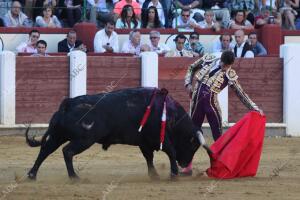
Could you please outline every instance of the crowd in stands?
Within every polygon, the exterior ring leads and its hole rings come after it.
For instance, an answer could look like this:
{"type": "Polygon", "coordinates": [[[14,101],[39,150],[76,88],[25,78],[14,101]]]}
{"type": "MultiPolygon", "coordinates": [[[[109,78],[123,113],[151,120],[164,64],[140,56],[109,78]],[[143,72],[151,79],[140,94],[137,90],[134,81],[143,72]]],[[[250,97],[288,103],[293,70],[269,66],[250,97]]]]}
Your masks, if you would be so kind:
{"type": "MultiPolygon", "coordinates": [[[[198,32],[191,32],[188,39],[184,34],[177,34],[174,40],[175,46],[174,50],[165,44],[160,42],[160,32],[157,30],[150,31],[148,42],[141,43],[141,34],[139,29],[132,29],[129,34],[127,39],[119,48],[119,38],[117,33],[115,32],[116,24],[114,20],[110,20],[105,23],[105,27],[96,33],[94,39],[94,53],[124,53],[139,56],[142,52],[149,51],[156,52],[159,56],[172,57],[197,57],[201,56],[205,53],[205,49],[200,40],[198,32]]],[[[228,33],[223,33],[213,45],[213,52],[209,53],[215,53],[222,52],[226,50],[230,50],[233,51],[236,57],[254,58],[256,56],[262,56],[267,55],[267,52],[263,45],[257,40],[257,32],[252,32],[248,35],[248,39],[245,38],[245,33],[243,29],[239,29],[234,32],[235,44],[233,41],[232,36],[228,33]]],[[[40,36],[40,32],[34,29],[29,32],[28,41],[25,41],[18,45],[16,49],[18,53],[30,53],[36,56],[49,56],[46,52],[47,44],[45,40],[39,40],[40,36]]],[[[59,42],[57,46],[58,52],[70,52],[74,50],[79,50],[87,52],[87,46],[77,39],[77,34],[75,30],[70,30],[67,35],[66,38],[59,42]]]]}
{"type": "Polygon", "coordinates": [[[300,28],[299,9],[299,0],[26,0],[0,0],[0,26],[13,27],[23,26],[26,27],[73,27],[75,23],[86,20],[96,24],[99,28],[103,28],[106,22],[112,19],[116,22],[116,28],[182,28],[186,29],[199,28],[211,28],[216,31],[229,28],[234,29],[249,29],[258,28],[268,23],[278,24],[287,29],[293,30],[300,28]]]}
{"type": "MultiPolygon", "coordinates": [[[[199,34],[193,29],[211,29],[217,32],[223,29],[236,29],[234,36],[234,42],[231,35],[225,32],[213,45],[213,52],[219,52],[230,49],[235,53],[236,57],[251,57],[268,54],[261,43],[257,41],[257,35],[254,30],[268,24],[278,24],[285,29],[294,30],[300,27],[299,12],[299,0],[84,0],[34,0],[22,1],[0,0],[0,26],[11,27],[47,27],[52,28],[73,27],[75,23],[85,20],[96,24],[100,30],[96,34],[94,40],[94,51],[101,53],[105,52],[114,53],[129,53],[137,55],[144,51],[154,51],[161,55],[170,57],[181,56],[195,57],[204,55],[205,50],[199,39],[199,34]],[[177,35],[174,40],[176,48],[172,50],[167,45],[160,43],[160,33],[157,28],[172,28],[183,29],[191,33],[188,39],[182,34],[177,35]],[[119,48],[118,35],[114,29],[131,29],[128,40],[119,48]],[[140,28],[152,29],[149,35],[149,42],[141,45],[141,37],[140,28]],[[246,41],[244,30],[253,30],[246,41]]],[[[29,40],[17,46],[17,51],[43,55],[47,55],[45,51],[41,53],[39,49],[47,49],[47,43],[39,38],[39,33],[36,29],[29,33],[29,40]]],[[[68,52],[76,49],[86,51],[86,46],[76,39],[76,33],[73,29],[63,41],[58,43],[58,52],[68,52]]]]}

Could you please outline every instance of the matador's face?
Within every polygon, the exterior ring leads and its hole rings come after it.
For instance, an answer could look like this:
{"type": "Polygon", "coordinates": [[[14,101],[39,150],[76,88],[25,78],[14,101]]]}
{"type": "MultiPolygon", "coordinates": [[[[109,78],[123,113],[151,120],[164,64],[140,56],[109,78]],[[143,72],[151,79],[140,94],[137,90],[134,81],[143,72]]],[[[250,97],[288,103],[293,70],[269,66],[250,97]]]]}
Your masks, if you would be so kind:
{"type": "Polygon", "coordinates": [[[227,71],[231,66],[232,65],[226,64],[225,64],[221,61],[220,60],[220,64],[222,71],[227,71]]]}

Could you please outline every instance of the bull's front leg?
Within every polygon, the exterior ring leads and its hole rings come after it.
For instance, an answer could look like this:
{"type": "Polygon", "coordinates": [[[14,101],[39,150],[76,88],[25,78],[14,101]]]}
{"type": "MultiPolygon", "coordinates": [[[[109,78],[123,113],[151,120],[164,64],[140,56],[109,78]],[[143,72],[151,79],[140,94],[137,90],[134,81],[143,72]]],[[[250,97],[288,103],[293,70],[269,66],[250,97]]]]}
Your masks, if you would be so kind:
{"type": "Polygon", "coordinates": [[[163,146],[163,150],[168,156],[170,161],[171,175],[170,173],[171,178],[173,178],[177,177],[178,173],[178,168],[176,160],[176,152],[172,144],[170,143],[166,140],[163,146]]]}
{"type": "Polygon", "coordinates": [[[153,150],[151,150],[148,148],[144,146],[140,146],[140,149],[142,153],[146,160],[148,169],[148,174],[151,179],[155,180],[159,179],[159,176],[154,166],[153,161],[154,153],[153,155],[153,150]]]}

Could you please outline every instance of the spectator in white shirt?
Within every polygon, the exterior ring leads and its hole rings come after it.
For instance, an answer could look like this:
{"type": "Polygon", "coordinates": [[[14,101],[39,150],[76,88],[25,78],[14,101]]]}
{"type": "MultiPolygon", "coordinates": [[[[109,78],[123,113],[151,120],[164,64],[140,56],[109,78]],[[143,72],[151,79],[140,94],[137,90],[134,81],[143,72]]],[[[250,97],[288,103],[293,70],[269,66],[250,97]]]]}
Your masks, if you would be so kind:
{"type": "Polygon", "coordinates": [[[199,26],[194,19],[190,17],[191,13],[189,9],[182,9],[181,14],[181,15],[176,18],[173,19],[172,27],[174,28],[178,28],[191,29],[199,27],[199,26]]]}
{"type": "Polygon", "coordinates": [[[38,40],[39,40],[40,34],[41,33],[37,30],[31,30],[29,34],[29,38],[27,42],[23,42],[19,45],[18,45],[16,49],[18,53],[37,53],[36,45],[38,40]]]}
{"type": "Polygon", "coordinates": [[[11,10],[9,10],[7,14],[3,17],[3,19],[5,27],[28,27],[32,26],[31,20],[21,11],[22,7],[20,2],[18,1],[13,1],[11,5],[11,10]]]}
{"type": "Polygon", "coordinates": [[[154,30],[149,33],[150,40],[151,44],[150,42],[150,47],[151,51],[153,51],[159,54],[165,55],[168,51],[172,50],[167,46],[168,45],[162,44],[159,43],[160,39],[160,33],[157,31],[154,30]]]}
{"type": "Polygon", "coordinates": [[[212,53],[213,51],[213,53],[222,52],[226,50],[230,50],[232,51],[235,45],[232,40],[233,40],[230,34],[228,33],[223,33],[219,38],[218,40],[214,42],[213,47],[212,53]]]}
{"type": "Polygon", "coordinates": [[[129,33],[129,40],[128,40],[123,44],[121,53],[129,53],[137,55],[141,54],[140,53],[140,48],[141,44],[140,43],[141,39],[141,35],[139,31],[135,29],[129,33]]]}
{"type": "Polygon", "coordinates": [[[234,48],[234,53],[237,58],[242,58],[240,57],[247,58],[254,58],[254,52],[253,52],[251,47],[248,42],[245,41],[245,34],[243,30],[237,30],[235,33],[235,38],[236,44],[234,48]]]}
{"type": "Polygon", "coordinates": [[[110,20],[106,22],[105,28],[97,32],[94,39],[94,51],[97,52],[103,53],[104,52],[115,52],[113,53],[119,52],[118,38],[118,34],[114,31],[115,27],[115,22],[112,20],[110,20]]]}
{"type": "Polygon", "coordinates": [[[218,32],[219,30],[220,32],[220,25],[219,23],[214,21],[214,12],[211,10],[207,10],[204,15],[204,20],[198,23],[199,27],[203,29],[211,29],[218,32]]]}

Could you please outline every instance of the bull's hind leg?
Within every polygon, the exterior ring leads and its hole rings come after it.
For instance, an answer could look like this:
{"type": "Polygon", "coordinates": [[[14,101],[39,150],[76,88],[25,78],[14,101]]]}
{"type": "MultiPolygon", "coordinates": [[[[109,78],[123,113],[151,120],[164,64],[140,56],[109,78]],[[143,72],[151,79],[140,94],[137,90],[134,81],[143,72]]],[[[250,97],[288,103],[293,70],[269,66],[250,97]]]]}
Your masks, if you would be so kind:
{"type": "Polygon", "coordinates": [[[149,148],[143,147],[140,146],[140,149],[142,153],[146,160],[148,168],[148,174],[151,179],[155,179],[155,180],[159,179],[159,176],[154,166],[153,161],[153,156],[154,158],[153,150],[152,152],[149,148]]]}
{"type": "Polygon", "coordinates": [[[39,154],[34,164],[34,165],[28,173],[28,178],[35,180],[36,179],[36,175],[38,171],[39,168],[44,160],[52,153],[61,145],[66,141],[55,139],[57,138],[53,138],[53,136],[49,136],[49,137],[44,144],[42,144],[39,154]]]}
{"type": "Polygon", "coordinates": [[[95,143],[94,141],[86,140],[75,140],[77,141],[72,141],[63,148],[63,152],[64,158],[66,165],[69,177],[72,178],[79,178],[75,172],[74,170],[73,163],[73,156],[74,156],[82,152],[87,149],[95,143]]]}

